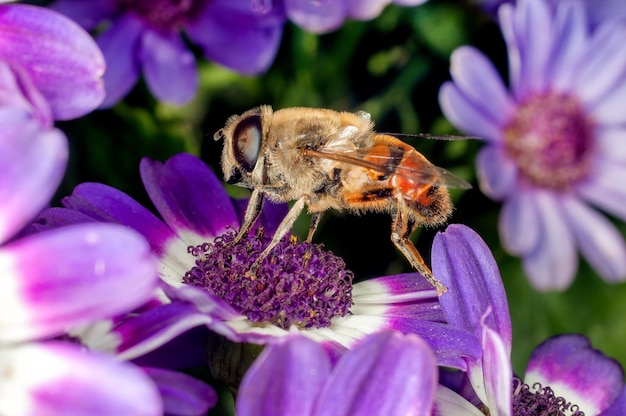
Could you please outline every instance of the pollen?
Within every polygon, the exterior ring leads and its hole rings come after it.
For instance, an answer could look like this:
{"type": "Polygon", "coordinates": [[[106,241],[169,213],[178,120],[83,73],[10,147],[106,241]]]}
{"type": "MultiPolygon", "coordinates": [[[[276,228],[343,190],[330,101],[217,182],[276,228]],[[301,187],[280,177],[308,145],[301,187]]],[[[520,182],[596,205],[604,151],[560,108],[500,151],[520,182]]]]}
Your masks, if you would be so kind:
{"type": "Polygon", "coordinates": [[[298,243],[297,239],[285,237],[261,263],[254,273],[250,273],[250,269],[270,240],[260,232],[250,235],[234,244],[235,232],[231,230],[213,242],[190,248],[189,252],[197,258],[196,264],[184,277],[183,282],[202,288],[223,299],[253,322],[274,324],[286,330],[293,325],[301,329],[329,327],[334,317],[347,315],[352,305],[352,289],[353,273],[345,269],[344,261],[330,252],[323,250],[323,246],[304,242],[298,243]]]}
{"type": "Polygon", "coordinates": [[[504,128],[504,139],[506,151],[517,163],[521,175],[530,183],[543,187],[558,190],[566,190],[588,175],[590,169],[592,148],[594,141],[594,124],[587,116],[576,98],[562,93],[547,93],[529,97],[519,107],[515,115],[504,128]]]}

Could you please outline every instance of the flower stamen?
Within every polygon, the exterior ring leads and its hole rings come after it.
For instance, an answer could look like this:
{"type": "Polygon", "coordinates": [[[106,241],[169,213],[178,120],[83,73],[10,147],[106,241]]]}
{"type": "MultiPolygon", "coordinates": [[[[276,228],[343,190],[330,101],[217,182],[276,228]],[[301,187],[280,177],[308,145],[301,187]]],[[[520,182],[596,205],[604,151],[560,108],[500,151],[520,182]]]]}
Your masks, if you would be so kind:
{"type": "Polygon", "coordinates": [[[234,243],[235,232],[231,230],[211,243],[205,243],[198,247],[189,247],[189,252],[197,258],[196,264],[184,277],[182,282],[203,288],[226,301],[239,312],[245,315],[253,322],[269,322],[284,329],[294,325],[302,329],[328,327],[334,317],[347,315],[352,304],[351,296],[353,273],[345,269],[345,264],[342,259],[329,252],[322,250],[322,246],[305,242],[298,243],[296,237],[285,238],[263,259],[254,273],[248,272],[270,240],[261,231],[252,236],[244,237],[239,243],[234,243]]]}
{"type": "Polygon", "coordinates": [[[578,101],[575,97],[560,93],[550,93],[530,97],[521,103],[515,115],[504,128],[504,138],[506,151],[517,163],[523,177],[532,184],[557,190],[569,188],[588,175],[590,168],[590,157],[594,136],[594,125],[587,117],[578,101]]]}
{"type": "Polygon", "coordinates": [[[534,383],[532,387],[524,383],[519,378],[513,377],[513,415],[518,416],[584,416],[584,412],[579,410],[579,406],[568,401],[562,397],[556,396],[553,390],[548,386],[543,386],[539,383],[534,383]]]}

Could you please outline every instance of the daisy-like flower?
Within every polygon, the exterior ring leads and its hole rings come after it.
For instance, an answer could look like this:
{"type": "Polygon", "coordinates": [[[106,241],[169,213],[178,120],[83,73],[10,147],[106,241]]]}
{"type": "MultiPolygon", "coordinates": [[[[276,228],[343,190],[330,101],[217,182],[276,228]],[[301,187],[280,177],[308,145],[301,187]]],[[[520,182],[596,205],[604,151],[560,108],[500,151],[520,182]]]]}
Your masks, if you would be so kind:
{"type": "Polygon", "coordinates": [[[9,415],[55,414],[156,415],[162,412],[162,403],[154,383],[140,370],[106,355],[87,352],[79,345],[54,339],[65,335],[66,329],[134,309],[151,297],[157,282],[155,265],[148,245],[139,234],[118,225],[93,224],[73,226],[47,233],[19,238],[18,233],[46,204],[61,180],[67,161],[67,141],[61,132],[53,127],[53,120],[76,117],[94,109],[103,98],[103,90],[100,77],[104,67],[102,57],[91,37],[72,21],[48,9],[19,5],[1,5],[0,11],[0,119],[0,306],[0,413],[9,415]],[[123,284],[129,292],[118,293],[123,284]]]}
{"type": "Polygon", "coordinates": [[[461,47],[453,53],[451,67],[452,81],[443,85],[440,91],[440,103],[446,117],[460,129],[483,138],[488,145],[478,155],[477,167],[481,190],[491,198],[503,202],[499,226],[502,242],[509,252],[522,257],[524,269],[532,284],[539,290],[561,290],[569,286],[578,268],[578,250],[603,278],[611,282],[626,279],[626,244],[615,226],[594,207],[599,208],[626,220],[626,191],[621,184],[626,174],[624,162],[626,132],[621,104],[626,98],[626,45],[623,41],[626,27],[617,21],[606,21],[591,32],[588,27],[584,4],[578,1],[560,1],[553,10],[547,0],[519,0],[515,6],[505,4],[499,9],[501,25],[508,48],[511,86],[507,90],[494,67],[483,54],[471,47],[461,47]]]}
{"type": "Polygon", "coordinates": [[[161,277],[168,285],[163,288],[171,303],[144,313],[136,319],[123,323],[113,330],[120,340],[116,352],[126,358],[151,350],[190,328],[203,325],[235,342],[266,344],[288,335],[294,327],[311,338],[334,348],[348,348],[370,333],[385,329],[418,334],[430,344],[440,364],[465,370],[464,355],[475,356],[479,349],[478,340],[464,330],[458,330],[445,324],[435,290],[418,273],[389,276],[352,285],[352,274],[346,270],[342,260],[316,245],[283,240],[264,261],[253,277],[248,272],[286,211],[264,208],[261,221],[267,225],[262,232],[254,231],[237,244],[232,244],[233,229],[237,229],[245,207],[230,199],[213,173],[196,157],[180,153],[163,163],[144,159],[141,164],[141,174],[148,193],[164,222],[126,195],[115,189],[99,184],[82,184],[75,189],[72,195],[63,199],[64,208],[51,208],[40,219],[40,226],[51,226],[93,220],[118,222],[136,229],[146,236],[160,262],[161,277]],[[134,338],[131,346],[125,342],[129,333],[144,337],[144,343],[134,338]]]}
{"type": "MultiPolygon", "coordinates": [[[[590,25],[594,27],[607,20],[616,19],[626,19],[626,3],[621,0],[582,0],[584,4],[587,12],[590,25]]],[[[489,12],[495,15],[499,6],[505,3],[515,4],[515,0],[474,0],[489,12]]],[[[555,9],[559,2],[575,1],[576,2],[581,0],[548,0],[555,9]]]]}
{"type": "Polygon", "coordinates": [[[426,2],[428,0],[370,0],[364,1],[342,0],[283,0],[285,12],[287,16],[291,21],[308,31],[316,33],[325,33],[338,29],[346,19],[363,20],[368,20],[377,17],[387,5],[391,3],[402,6],[416,6],[426,2]]]}
{"type": "Polygon", "coordinates": [[[184,33],[193,43],[201,48],[208,59],[244,74],[257,74],[266,70],[271,64],[279,47],[284,21],[283,11],[275,2],[264,0],[57,0],[51,7],[71,17],[88,30],[98,32],[97,41],[104,54],[108,66],[105,76],[106,97],[101,107],[111,107],[129,92],[142,73],[149,88],[157,99],[175,104],[185,104],[194,97],[198,86],[198,77],[195,58],[180,35],[184,33]]]}
{"type": "Polygon", "coordinates": [[[297,334],[290,335],[282,341],[267,347],[246,373],[237,396],[236,409],[238,415],[243,416],[264,414],[271,415],[353,415],[357,414],[378,415],[430,415],[437,384],[436,358],[425,342],[415,335],[403,335],[397,332],[384,331],[369,336],[352,350],[347,352],[334,365],[325,348],[309,339],[297,334]]]}
{"type": "Polygon", "coordinates": [[[506,299],[496,264],[488,249],[479,236],[465,227],[454,225],[435,237],[434,247],[446,254],[433,258],[433,271],[447,287],[452,296],[440,298],[449,325],[467,329],[481,339],[483,352],[479,360],[468,358],[466,379],[472,387],[468,390],[462,382],[452,390],[442,386],[438,389],[434,415],[483,415],[485,407],[491,415],[526,415],[533,414],[578,415],[620,415],[626,413],[626,393],[623,370],[617,362],[592,349],[588,339],[579,335],[562,335],[548,339],[535,349],[530,359],[523,381],[513,375],[510,362],[511,340],[511,328],[506,299]]]}

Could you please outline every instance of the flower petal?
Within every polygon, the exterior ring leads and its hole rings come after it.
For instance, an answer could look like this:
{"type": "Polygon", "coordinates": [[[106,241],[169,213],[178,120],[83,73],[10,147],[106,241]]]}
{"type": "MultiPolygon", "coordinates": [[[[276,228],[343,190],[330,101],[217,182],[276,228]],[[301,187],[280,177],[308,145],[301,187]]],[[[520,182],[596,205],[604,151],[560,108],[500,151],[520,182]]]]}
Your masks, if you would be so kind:
{"type": "Polygon", "coordinates": [[[509,60],[520,64],[515,66],[511,65],[511,82],[516,98],[523,99],[533,91],[543,91],[547,86],[550,60],[553,46],[553,26],[552,15],[549,5],[545,1],[519,0],[516,4],[512,19],[505,16],[509,12],[507,8],[500,8],[501,26],[509,54],[509,60]],[[519,74],[514,72],[519,67],[519,74]]]}
{"type": "Polygon", "coordinates": [[[562,335],[549,339],[537,347],[530,357],[524,380],[526,384],[531,386],[535,383],[539,383],[544,387],[549,387],[554,391],[556,396],[564,397],[570,402],[579,406],[580,410],[589,415],[598,414],[609,407],[622,391],[624,374],[619,364],[597,350],[592,349],[589,340],[583,336],[577,335],[562,335]]]}
{"type": "MultiPolygon", "coordinates": [[[[125,193],[107,185],[96,183],[82,183],[76,187],[71,195],[63,198],[62,204],[67,208],[85,215],[99,222],[105,222],[118,223],[133,228],[146,237],[150,243],[152,250],[160,256],[165,254],[167,246],[176,236],[172,230],[152,213],[125,193]]],[[[50,215],[62,215],[58,220],[65,221],[80,220],[80,218],[73,214],[47,210],[42,213],[40,220],[43,224],[48,224],[48,219],[55,221],[50,215]]],[[[181,247],[185,252],[187,247],[181,247]]]]}
{"type": "Polygon", "coordinates": [[[610,407],[601,413],[600,416],[621,416],[626,414],[626,387],[625,385],[616,400],[612,403],[610,407]]]}
{"type": "Polygon", "coordinates": [[[585,8],[583,2],[568,1],[566,2],[560,2],[556,8],[556,13],[554,27],[554,43],[552,49],[552,58],[550,68],[550,78],[549,83],[553,90],[567,92],[572,89],[572,84],[578,69],[578,64],[581,58],[581,45],[586,45],[588,41],[588,26],[585,8]]]}
{"type": "Polygon", "coordinates": [[[112,335],[117,341],[115,345],[117,356],[126,360],[134,359],[159,348],[190,329],[200,326],[207,326],[212,330],[231,339],[235,338],[232,329],[222,322],[219,318],[208,313],[199,311],[194,304],[183,302],[173,302],[149,310],[131,319],[126,320],[112,330],[112,335]]]}
{"type": "Polygon", "coordinates": [[[515,110],[516,106],[496,69],[486,56],[475,48],[467,46],[463,46],[456,49],[451,56],[451,67],[450,71],[455,84],[469,101],[495,125],[502,126],[508,122],[515,110]]]}
{"type": "Polygon", "coordinates": [[[391,3],[391,0],[348,0],[344,2],[347,8],[347,13],[350,19],[359,20],[368,20],[373,19],[378,16],[389,3],[391,3]]]}
{"type": "Polygon", "coordinates": [[[339,28],[347,16],[347,7],[343,1],[324,0],[313,2],[306,0],[284,0],[287,17],[296,24],[308,31],[315,33],[326,33],[339,28]]]}
{"type": "Polygon", "coordinates": [[[98,37],[97,42],[108,64],[103,78],[106,91],[106,95],[99,108],[107,108],[111,107],[123,98],[132,88],[139,78],[140,68],[136,53],[143,25],[139,19],[127,14],[113,21],[110,27],[98,37]]]}
{"type": "Polygon", "coordinates": [[[33,235],[4,246],[0,252],[0,275],[4,276],[0,281],[0,303],[7,312],[0,315],[0,341],[19,341],[60,334],[69,327],[108,317],[128,311],[149,300],[156,286],[156,266],[146,241],[133,231],[120,226],[108,224],[82,224],[33,235]]]}
{"type": "Polygon", "coordinates": [[[512,414],[512,379],[513,375],[510,360],[510,349],[500,337],[498,333],[484,324],[482,342],[483,346],[482,369],[482,373],[484,377],[484,383],[486,403],[489,408],[489,414],[495,416],[507,416],[512,414]]]}
{"type": "Polygon", "coordinates": [[[470,100],[458,86],[451,82],[446,82],[441,87],[439,91],[439,103],[443,113],[448,120],[458,129],[465,132],[479,137],[488,141],[496,141],[501,139],[502,133],[499,126],[477,107],[474,102],[470,100]]]}
{"type": "Polygon", "coordinates": [[[460,415],[469,416],[484,416],[484,413],[471,403],[461,396],[449,388],[439,385],[437,389],[435,405],[433,411],[432,416],[456,416],[460,415]]]}
{"type": "Polygon", "coordinates": [[[146,81],[150,89],[158,100],[176,104],[185,104],[193,98],[198,88],[198,76],[195,58],[191,52],[187,49],[178,33],[167,34],[147,29],[142,33],[138,54],[146,81]]]}
{"type": "Polygon", "coordinates": [[[540,235],[538,243],[533,250],[525,255],[523,259],[523,267],[532,285],[538,290],[562,290],[568,287],[571,283],[578,267],[578,256],[576,250],[574,237],[566,221],[557,196],[543,190],[536,190],[534,197],[540,220],[538,224],[540,235]]]}
{"type": "Polygon", "coordinates": [[[50,105],[54,118],[61,120],[76,118],[93,110],[102,102],[104,95],[102,80],[105,64],[102,54],[93,39],[77,24],[63,15],[45,8],[26,5],[0,5],[0,55],[3,59],[15,62],[27,71],[34,83],[50,105]]]}
{"type": "Polygon", "coordinates": [[[275,6],[268,10],[248,11],[243,10],[250,10],[250,2],[246,0],[216,0],[208,3],[200,16],[194,21],[188,24],[186,29],[189,37],[203,49],[205,56],[209,59],[243,74],[253,75],[263,72],[269,68],[273,61],[279,48],[283,30],[284,16],[281,10],[275,6]]]}
{"type": "Polygon", "coordinates": [[[577,94],[585,106],[589,106],[601,99],[617,87],[620,83],[624,83],[624,73],[623,69],[626,64],[626,46],[623,41],[626,31],[619,21],[613,22],[609,21],[595,30],[583,59],[580,61],[574,82],[577,94]]]}
{"type": "Polygon", "coordinates": [[[323,347],[317,343],[299,335],[292,335],[279,342],[267,346],[247,372],[242,381],[238,393],[236,404],[236,412],[238,416],[304,415],[310,415],[319,392],[331,370],[331,362],[323,347]]]}
{"type": "Polygon", "coordinates": [[[0,202],[0,242],[5,241],[24,226],[49,202],[63,176],[68,158],[68,148],[67,139],[59,130],[43,128],[39,123],[21,110],[4,107],[0,109],[0,202]]]}
{"type": "Polygon", "coordinates": [[[500,200],[515,193],[517,186],[517,165],[505,153],[504,149],[496,144],[484,147],[478,154],[476,164],[478,178],[481,191],[494,200],[500,200]]]}
{"type": "Polygon", "coordinates": [[[210,386],[190,376],[183,373],[157,368],[145,368],[141,369],[148,375],[157,386],[163,400],[164,414],[185,416],[190,415],[206,415],[208,410],[217,404],[217,394],[210,386]]]}
{"type": "Polygon", "coordinates": [[[626,244],[622,235],[610,221],[593,209],[574,198],[563,198],[561,202],[567,220],[576,237],[577,243],[582,253],[595,270],[605,279],[612,282],[626,280],[626,244]]]}
{"type": "Polygon", "coordinates": [[[141,176],[149,196],[164,220],[189,244],[198,245],[224,233],[228,226],[239,227],[238,218],[232,202],[214,173],[197,157],[185,153],[172,156],[165,164],[145,158],[140,163],[141,176]],[[183,238],[188,235],[188,239],[183,238]]]}
{"type": "Polygon", "coordinates": [[[613,161],[608,158],[599,158],[594,164],[594,172],[583,182],[578,185],[577,193],[596,206],[626,221],[626,204],[623,203],[626,199],[626,189],[623,185],[626,180],[626,170],[623,163],[619,161],[613,161]]]}
{"type": "Polygon", "coordinates": [[[403,335],[397,332],[386,331],[377,333],[367,338],[353,350],[347,353],[340,359],[320,394],[314,415],[352,415],[357,414],[380,415],[430,415],[437,384],[437,369],[434,355],[426,343],[415,335],[403,335]]]}
{"type": "Polygon", "coordinates": [[[112,416],[123,415],[152,416],[164,413],[157,389],[147,376],[138,369],[127,363],[122,363],[112,357],[88,352],[73,343],[49,342],[42,344],[27,344],[14,348],[0,350],[0,413],[7,415],[108,415],[112,416]]]}
{"type": "Polygon", "coordinates": [[[87,2],[83,0],[58,0],[47,6],[52,9],[69,17],[80,25],[85,29],[89,31],[96,29],[96,26],[114,15],[115,9],[115,3],[108,0],[91,0],[87,2]]]}
{"type": "Polygon", "coordinates": [[[520,187],[516,192],[513,192],[504,204],[501,211],[499,221],[499,229],[502,242],[507,251],[516,255],[525,255],[534,249],[539,242],[541,221],[531,190],[520,187]]]}
{"type": "Polygon", "coordinates": [[[488,326],[497,331],[510,353],[512,334],[507,300],[496,262],[484,241],[470,228],[457,224],[449,225],[445,232],[437,234],[433,243],[432,258],[432,265],[434,274],[444,284],[448,287],[448,291],[440,297],[440,302],[450,325],[466,329],[482,340],[482,317],[490,307],[493,313],[488,316],[487,321],[488,326]]]}
{"type": "MultiPolygon", "coordinates": [[[[626,98],[626,79],[620,82],[600,97],[594,102],[586,105],[586,109],[589,118],[593,120],[595,124],[604,127],[615,126],[615,128],[623,128],[624,123],[626,123],[626,115],[621,109],[621,104],[626,98]]],[[[623,147],[624,141],[624,136],[622,136],[622,142],[620,147],[623,147]]]]}

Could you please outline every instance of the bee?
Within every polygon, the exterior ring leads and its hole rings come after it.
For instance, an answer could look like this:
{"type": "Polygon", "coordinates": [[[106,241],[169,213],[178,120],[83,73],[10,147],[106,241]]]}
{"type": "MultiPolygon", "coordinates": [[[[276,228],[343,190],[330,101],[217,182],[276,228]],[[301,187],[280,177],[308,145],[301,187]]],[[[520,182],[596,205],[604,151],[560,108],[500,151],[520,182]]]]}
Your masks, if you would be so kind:
{"type": "Polygon", "coordinates": [[[447,171],[432,164],[417,150],[392,135],[376,133],[369,114],[365,112],[350,113],[323,109],[294,107],[274,111],[270,106],[264,105],[229,118],[222,129],[215,133],[214,140],[224,140],[221,162],[225,182],[251,189],[251,197],[235,242],[240,241],[250,230],[259,216],[265,198],[275,202],[295,201],[285,217],[279,225],[270,243],[253,265],[250,272],[254,273],[261,262],[288,232],[305,207],[312,216],[306,241],[311,241],[323,213],[329,209],[345,210],[357,214],[371,211],[389,213],[392,217],[391,240],[412,266],[432,284],[440,296],[448,289],[436,279],[411,241],[410,236],[419,225],[434,226],[444,223],[451,214],[452,206],[447,187],[466,189],[471,187],[468,183],[447,171]]]}

